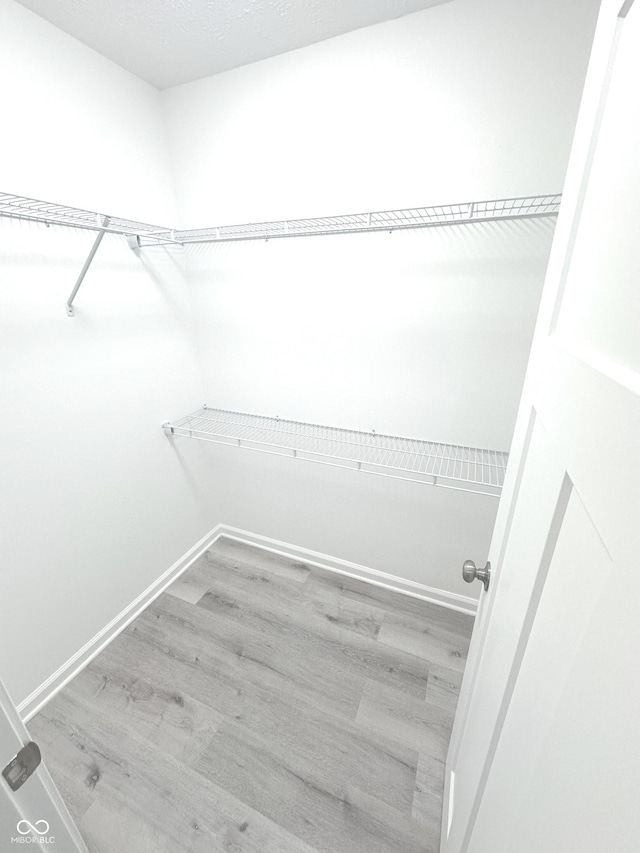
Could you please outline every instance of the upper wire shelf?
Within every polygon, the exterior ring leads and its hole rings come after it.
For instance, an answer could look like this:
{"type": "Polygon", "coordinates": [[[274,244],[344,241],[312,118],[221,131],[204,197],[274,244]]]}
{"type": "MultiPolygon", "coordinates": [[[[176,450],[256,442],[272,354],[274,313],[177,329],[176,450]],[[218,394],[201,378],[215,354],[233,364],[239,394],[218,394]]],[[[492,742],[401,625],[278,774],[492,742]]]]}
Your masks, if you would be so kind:
{"type": "Polygon", "coordinates": [[[72,227],[97,232],[97,236],[66,304],[67,315],[73,317],[75,313],[73,302],[103,238],[106,233],[124,234],[131,249],[170,244],[183,246],[189,244],[239,241],[304,236],[386,231],[467,224],[499,220],[524,219],[553,216],[560,211],[561,194],[552,194],[460,203],[427,207],[237,225],[229,225],[193,230],[178,230],[6,193],[0,193],[0,216],[41,223],[72,227]]]}
{"type": "Polygon", "coordinates": [[[31,221],[126,235],[136,239],[130,243],[132,248],[169,243],[181,244],[223,242],[305,236],[398,230],[455,225],[500,220],[535,218],[557,215],[560,206],[561,194],[553,194],[467,202],[453,204],[374,212],[212,227],[199,229],[179,230],[0,192],[0,215],[31,221]]]}
{"type": "Polygon", "coordinates": [[[505,452],[339,428],[205,407],[176,421],[162,424],[167,433],[295,458],[313,462],[457,490],[498,497],[501,493],[508,456],[505,452]]]}
{"type": "Polygon", "coordinates": [[[130,236],[136,235],[155,242],[173,242],[173,232],[169,229],[160,226],[98,213],[48,202],[0,192],[0,216],[43,223],[47,225],[59,225],[102,232],[108,232],[130,236]]]}
{"type": "Polygon", "coordinates": [[[387,231],[463,224],[498,220],[531,218],[557,215],[560,206],[561,194],[553,194],[492,200],[468,202],[445,205],[303,219],[272,221],[251,224],[231,225],[200,229],[176,231],[175,238],[182,243],[219,242],[378,231],[387,231]]]}

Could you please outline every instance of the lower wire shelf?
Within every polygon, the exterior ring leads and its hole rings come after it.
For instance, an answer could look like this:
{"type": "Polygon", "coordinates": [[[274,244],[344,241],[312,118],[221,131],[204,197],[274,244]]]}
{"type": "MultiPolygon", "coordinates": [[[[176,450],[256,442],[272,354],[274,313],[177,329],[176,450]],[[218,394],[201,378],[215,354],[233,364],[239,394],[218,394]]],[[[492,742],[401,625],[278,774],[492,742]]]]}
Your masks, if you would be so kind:
{"type": "Polygon", "coordinates": [[[167,422],[162,425],[167,434],[182,436],[344,468],[420,483],[496,497],[501,493],[508,456],[506,452],[478,448],[326,426],[205,407],[174,422],[167,422]]]}

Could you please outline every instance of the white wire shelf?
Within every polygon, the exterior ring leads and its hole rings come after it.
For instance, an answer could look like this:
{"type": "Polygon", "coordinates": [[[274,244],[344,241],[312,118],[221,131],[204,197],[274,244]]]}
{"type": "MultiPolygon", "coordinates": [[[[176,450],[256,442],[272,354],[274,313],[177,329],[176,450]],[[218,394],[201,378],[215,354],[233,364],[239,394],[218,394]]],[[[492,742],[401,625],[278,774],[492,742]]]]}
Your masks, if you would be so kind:
{"type": "Polygon", "coordinates": [[[499,220],[532,218],[556,215],[560,208],[561,194],[553,194],[493,200],[468,202],[446,205],[333,216],[309,219],[285,220],[190,230],[176,231],[176,239],[182,243],[221,242],[361,232],[384,231],[443,226],[499,220]]]}
{"type": "Polygon", "coordinates": [[[105,234],[112,233],[126,236],[129,247],[134,250],[146,247],[171,244],[179,245],[321,235],[385,231],[457,225],[509,219],[526,219],[554,216],[560,211],[561,194],[553,194],[451,204],[407,209],[292,220],[287,220],[189,230],[178,230],[7,193],[0,193],[0,216],[52,225],[72,227],[97,232],[95,240],[66,304],[67,316],[75,317],[74,300],[105,234]]]}
{"type": "Polygon", "coordinates": [[[237,241],[305,236],[398,230],[456,225],[499,220],[520,219],[554,216],[559,210],[562,194],[552,194],[468,202],[406,209],[234,225],[224,225],[200,229],[178,230],[6,193],[0,193],[0,215],[25,220],[137,237],[137,241],[131,244],[132,248],[168,243],[187,244],[237,241]]]}
{"type": "Polygon", "coordinates": [[[212,408],[205,406],[192,414],[162,426],[168,434],[182,436],[344,468],[420,483],[498,497],[501,493],[508,456],[505,452],[332,427],[212,408]]]}
{"type": "Polygon", "coordinates": [[[0,193],[0,216],[53,225],[58,225],[102,232],[107,232],[124,235],[136,235],[153,242],[175,242],[171,229],[160,226],[103,214],[6,193],[0,193]]]}

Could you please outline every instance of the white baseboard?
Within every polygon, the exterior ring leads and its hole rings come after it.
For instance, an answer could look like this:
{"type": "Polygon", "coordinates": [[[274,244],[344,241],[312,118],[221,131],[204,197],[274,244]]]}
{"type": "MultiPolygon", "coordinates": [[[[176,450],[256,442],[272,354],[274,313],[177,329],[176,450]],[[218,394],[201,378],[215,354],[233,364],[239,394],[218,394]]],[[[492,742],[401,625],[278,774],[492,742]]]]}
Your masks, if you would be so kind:
{"type": "Polygon", "coordinates": [[[217,525],[188,551],[100,631],[93,637],[44,682],[16,707],[24,723],[30,719],[116,637],[203,553],[219,538],[221,525],[217,525]]]}
{"type": "Polygon", "coordinates": [[[433,603],[451,609],[472,615],[476,615],[478,602],[473,598],[435,588],[361,565],[329,556],[325,554],[236,528],[222,523],[219,527],[219,535],[252,545],[282,556],[327,570],[349,576],[365,582],[433,603]]]}
{"type": "Polygon", "coordinates": [[[222,536],[261,548],[267,551],[329,571],[342,574],[378,586],[475,616],[478,602],[473,598],[441,590],[360,565],[224,524],[218,524],[101,630],[23,701],[17,707],[23,722],[27,722],[116,637],[173,582],[222,536]]]}

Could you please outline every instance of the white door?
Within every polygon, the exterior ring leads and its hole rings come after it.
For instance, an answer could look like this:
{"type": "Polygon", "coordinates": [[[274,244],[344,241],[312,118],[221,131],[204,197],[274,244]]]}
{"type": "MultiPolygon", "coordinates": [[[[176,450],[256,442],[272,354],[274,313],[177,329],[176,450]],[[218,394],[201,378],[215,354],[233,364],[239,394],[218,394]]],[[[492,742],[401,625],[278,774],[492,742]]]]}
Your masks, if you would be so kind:
{"type": "Polygon", "coordinates": [[[640,848],[640,468],[640,2],[603,0],[581,107],[512,452],[512,458],[489,555],[493,574],[488,592],[483,594],[448,755],[441,851],[452,853],[636,853],[640,848]]]}
{"type": "MultiPolygon", "coordinates": [[[[18,789],[14,792],[4,776],[0,776],[0,850],[7,853],[12,850],[27,849],[22,845],[29,844],[29,850],[44,849],[61,853],[89,853],[52,780],[42,762],[18,789]]],[[[22,748],[30,742],[29,735],[1,680],[0,682],[0,771],[7,767],[22,748]]],[[[12,781],[20,778],[20,765],[16,764],[9,775],[12,781]]]]}

